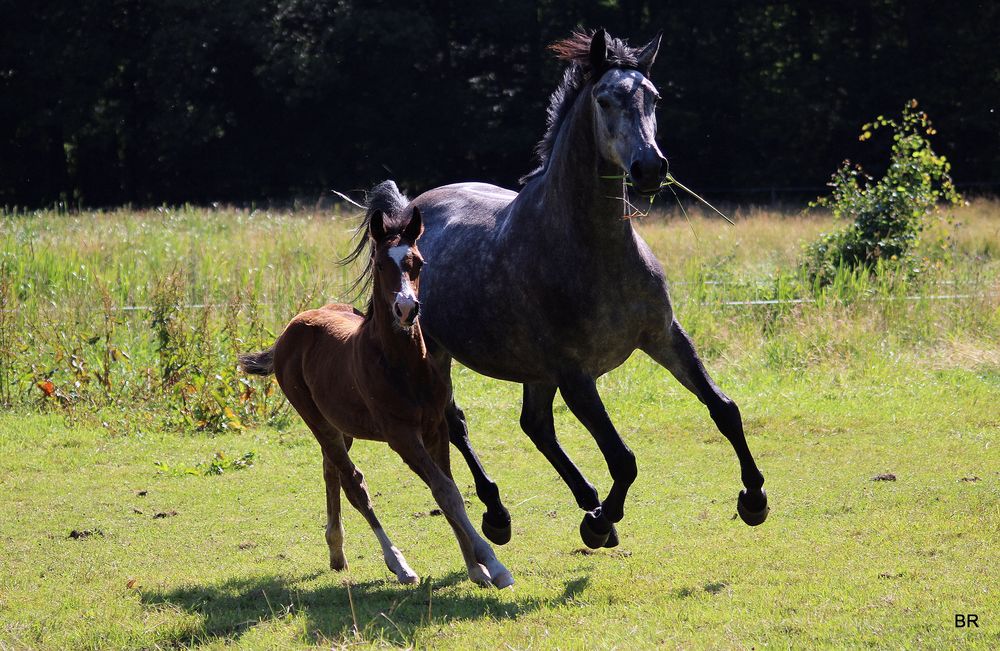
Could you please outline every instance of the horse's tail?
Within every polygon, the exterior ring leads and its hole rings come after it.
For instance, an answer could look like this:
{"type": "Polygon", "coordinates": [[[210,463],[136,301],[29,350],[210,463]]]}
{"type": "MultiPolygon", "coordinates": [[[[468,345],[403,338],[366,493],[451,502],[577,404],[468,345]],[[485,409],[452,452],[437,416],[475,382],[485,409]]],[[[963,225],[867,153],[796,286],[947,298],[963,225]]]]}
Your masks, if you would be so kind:
{"type": "Polygon", "coordinates": [[[274,373],[274,345],[266,350],[254,353],[246,353],[238,355],[238,363],[240,369],[249,374],[264,376],[270,375],[274,373]]]}
{"type": "Polygon", "coordinates": [[[351,264],[363,256],[367,256],[367,262],[362,272],[348,289],[348,293],[352,293],[360,287],[367,287],[371,278],[371,259],[374,248],[374,243],[370,241],[368,233],[373,215],[377,212],[382,212],[389,223],[395,221],[408,205],[409,201],[405,195],[401,193],[394,181],[386,180],[377,185],[366,195],[366,211],[363,219],[356,229],[354,237],[357,241],[355,247],[345,258],[340,261],[341,266],[351,264]]]}

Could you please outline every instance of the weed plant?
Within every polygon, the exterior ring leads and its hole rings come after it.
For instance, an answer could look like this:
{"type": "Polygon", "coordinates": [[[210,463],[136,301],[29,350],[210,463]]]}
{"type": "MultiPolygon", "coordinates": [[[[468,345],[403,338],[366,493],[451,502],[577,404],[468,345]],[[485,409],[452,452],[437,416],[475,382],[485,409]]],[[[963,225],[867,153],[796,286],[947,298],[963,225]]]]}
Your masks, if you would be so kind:
{"type": "Polygon", "coordinates": [[[911,276],[921,273],[931,264],[940,262],[946,249],[948,215],[938,210],[940,204],[954,205],[961,201],[949,175],[950,165],[944,156],[935,154],[928,138],[936,133],[926,113],[917,110],[917,100],[911,100],[904,108],[899,122],[881,115],[863,127],[859,140],[868,141],[877,130],[885,129],[892,133],[891,153],[885,174],[877,181],[847,160],[831,179],[832,194],[817,201],[814,205],[829,208],[836,218],[851,220],[847,227],[824,235],[807,247],[804,265],[811,281],[821,287],[830,284],[841,269],[872,269],[878,265],[898,267],[911,276]],[[936,217],[936,234],[922,256],[913,256],[921,235],[931,224],[931,217],[936,217]]]}

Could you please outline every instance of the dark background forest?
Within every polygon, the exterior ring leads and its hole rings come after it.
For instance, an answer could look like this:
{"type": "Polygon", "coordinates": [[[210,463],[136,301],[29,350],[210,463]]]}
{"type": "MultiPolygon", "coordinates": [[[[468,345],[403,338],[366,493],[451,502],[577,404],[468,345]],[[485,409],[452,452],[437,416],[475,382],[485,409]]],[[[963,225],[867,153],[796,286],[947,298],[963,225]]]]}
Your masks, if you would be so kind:
{"type": "Polygon", "coordinates": [[[996,193],[1000,181],[1000,2],[927,3],[886,0],[839,2],[502,0],[498,2],[322,0],[0,0],[0,205],[44,206],[62,202],[74,207],[191,202],[315,201],[333,189],[349,191],[392,176],[413,192],[458,180],[484,180],[511,187],[532,165],[532,148],[543,132],[546,103],[562,69],[545,47],[578,26],[601,27],[640,46],[662,28],[664,43],[652,75],[661,92],[659,140],[675,174],[688,185],[720,198],[765,202],[777,196],[815,196],[844,157],[876,166],[886,149],[858,141],[859,126],[879,114],[897,115],[909,98],[917,98],[936,124],[935,149],[949,157],[960,189],[996,193]]]}

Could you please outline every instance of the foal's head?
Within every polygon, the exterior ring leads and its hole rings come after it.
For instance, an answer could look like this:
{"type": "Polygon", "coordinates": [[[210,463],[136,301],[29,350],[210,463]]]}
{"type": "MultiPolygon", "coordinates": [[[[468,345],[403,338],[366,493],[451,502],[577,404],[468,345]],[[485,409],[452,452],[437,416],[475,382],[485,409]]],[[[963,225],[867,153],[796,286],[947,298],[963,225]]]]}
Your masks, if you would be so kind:
{"type": "Polygon", "coordinates": [[[413,326],[419,314],[420,304],[418,298],[420,270],[424,263],[416,243],[423,231],[422,219],[419,210],[414,206],[410,218],[402,224],[388,224],[385,213],[379,210],[374,211],[370,218],[369,229],[373,252],[372,256],[373,280],[372,301],[385,301],[399,328],[408,329],[413,326]]]}

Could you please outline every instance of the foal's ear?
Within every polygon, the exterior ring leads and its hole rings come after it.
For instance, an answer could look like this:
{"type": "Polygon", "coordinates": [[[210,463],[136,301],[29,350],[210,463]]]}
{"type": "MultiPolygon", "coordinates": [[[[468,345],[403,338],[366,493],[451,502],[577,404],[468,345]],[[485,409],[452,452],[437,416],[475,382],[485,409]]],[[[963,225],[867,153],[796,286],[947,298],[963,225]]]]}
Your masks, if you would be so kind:
{"type": "Polygon", "coordinates": [[[603,73],[607,66],[608,61],[607,50],[607,34],[604,28],[600,28],[594,34],[591,41],[589,54],[590,65],[596,76],[603,73]]]}
{"type": "Polygon", "coordinates": [[[649,78],[651,69],[659,50],[663,34],[662,28],[657,34],[640,52],[637,57],[637,62],[641,72],[649,78]]]}
{"type": "Polygon", "coordinates": [[[377,243],[384,239],[386,233],[384,221],[384,213],[380,210],[375,210],[372,214],[369,223],[369,233],[372,239],[377,243]]]}
{"type": "Polygon", "coordinates": [[[404,240],[413,244],[420,237],[423,232],[422,216],[418,208],[414,206],[412,211],[412,215],[408,223],[403,229],[401,234],[404,240]]]}

